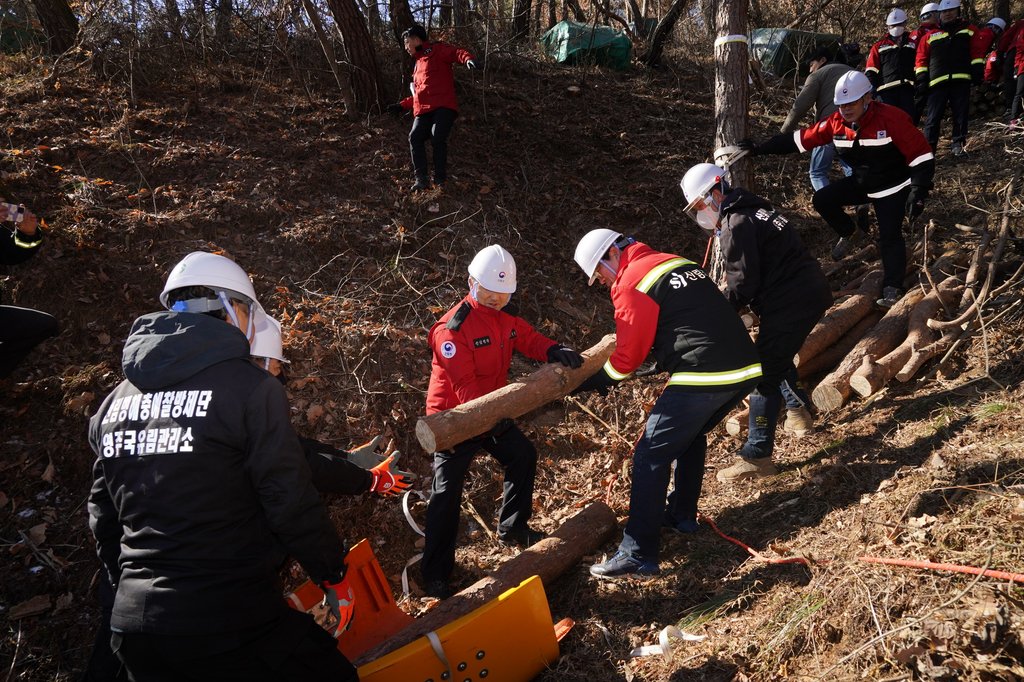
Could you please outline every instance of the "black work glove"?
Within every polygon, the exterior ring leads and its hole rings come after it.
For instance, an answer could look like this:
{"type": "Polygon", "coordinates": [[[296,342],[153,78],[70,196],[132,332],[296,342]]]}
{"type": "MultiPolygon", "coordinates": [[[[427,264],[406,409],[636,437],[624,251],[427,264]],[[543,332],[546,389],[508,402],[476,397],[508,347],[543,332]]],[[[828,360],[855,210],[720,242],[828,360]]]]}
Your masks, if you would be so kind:
{"type": "Polygon", "coordinates": [[[483,435],[486,437],[497,439],[514,426],[514,420],[507,418],[502,418],[487,432],[483,435]]]}
{"type": "Polygon", "coordinates": [[[404,109],[400,103],[394,103],[386,106],[385,111],[389,114],[395,116],[399,116],[403,113],[404,109]]]}
{"type": "Polygon", "coordinates": [[[759,154],[758,150],[759,146],[756,141],[750,138],[746,138],[736,143],[736,146],[740,149],[746,151],[751,156],[755,156],[759,154]]]}
{"type": "Polygon", "coordinates": [[[924,209],[925,201],[929,192],[922,187],[912,185],[907,197],[906,208],[906,212],[909,220],[912,221],[921,215],[924,209]]]}
{"type": "Polygon", "coordinates": [[[547,353],[548,362],[557,362],[572,369],[576,369],[583,365],[583,359],[581,355],[572,349],[560,344],[555,344],[548,348],[547,353]]]}
{"type": "Polygon", "coordinates": [[[983,80],[984,70],[984,64],[971,64],[971,81],[973,86],[977,86],[981,84],[983,80]]]}
{"type": "Polygon", "coordinates": [[[571,392],[572,396],[591,391],[597,391],[600,395],[605,396],[608,394],[609,388],[616,383],[602,369],[587,379],[578,387],[571,392]]]}
{"type": "Polygon", "coordinates": [[[466,67],[471,70],[476,70],[480,68],[481,68],[476,62],[475,60],[471,59],[466,62],[466,67]]]}

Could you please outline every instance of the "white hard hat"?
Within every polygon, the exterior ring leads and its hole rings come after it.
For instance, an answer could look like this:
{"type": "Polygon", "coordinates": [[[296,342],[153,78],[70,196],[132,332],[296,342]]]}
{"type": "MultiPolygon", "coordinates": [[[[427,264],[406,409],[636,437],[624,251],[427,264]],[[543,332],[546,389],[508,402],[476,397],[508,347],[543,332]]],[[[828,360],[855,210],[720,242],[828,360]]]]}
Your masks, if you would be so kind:
{"type": "Polygon", "coordinates": [[[198,286],[206,287],[216,292],[224,291],[231,298],[247,300],[259,308],[259,304],[250,278],[240,266],[226,257],[206,252],[191,252],[176,264],[169,274],[159,298],[162,305],[169,308],[168,301],[168,293],[179,288],[198,286]]]}
{"type": "Polygon", "coordinates": [[[942,0],[938,5],[938,11],[942,12],[955,9],[959,9],[961,5],[960,0],[942,0]]]}
{"type": "Polygon", "coordinates": [[[886,25],[893,26],[906,23],[908,18],[906,13],[903,9],[896,8],[889,13],[886,19],[886,25]]]}
{"type": "Polygon", "coordinates": [[[834,92],[834,105],[848,104],[858,100],[868,93],[872,91],[872,86],[870,81],[864,73],[859,71],[849,71],[841,76],[836,84],[834,92]]]}
{"type": "Polygon", "coordinates": [[[574,255],[574,259],[588,277],[591,285],[595,280],[598,264],[613,244],[624,236],[620,233],[606,228],[600,228],[589,231],[578,243],[574,255]]]}
{"type": "Polygon", "coordinates": [[[924,16],[928,14],[934,13],[939,11],[939,4],[931,2],[922,6],[920,16],[924,16]]]}
{"type": "Polygon", "coordinates": [[[679,183],[688,202],[692,204],[695,200],[704,198],[714,186],[722,182],[726,177],[726,170],[716,165],[708,163],[700,163],[690,168],[679,183]]]}
{"type": "Polygon", "coordinates": [[[1004,31],[1006,28],[1006,21],[999,17],[994,17],[987,22],[988,25],[996,26],[1000,31],[1004,31]]]}
{"type": "Polygon", "coordinates": [[[516,264],[511,254],[499,245],[491,245],[478,252],[474,257],[468,268],[469,275],[473,278],[484,288],[497,293],[506,293],[511,294],[515,292],[517,284],[516,264]]]}
{"type": "Polygon", "coordinates": [[[283,354],[281,327],[280,323],[260,309],[255,314],[255,330],[250,351],[250,355],[262,358],[269,358],[288,363],[283,354]]]}

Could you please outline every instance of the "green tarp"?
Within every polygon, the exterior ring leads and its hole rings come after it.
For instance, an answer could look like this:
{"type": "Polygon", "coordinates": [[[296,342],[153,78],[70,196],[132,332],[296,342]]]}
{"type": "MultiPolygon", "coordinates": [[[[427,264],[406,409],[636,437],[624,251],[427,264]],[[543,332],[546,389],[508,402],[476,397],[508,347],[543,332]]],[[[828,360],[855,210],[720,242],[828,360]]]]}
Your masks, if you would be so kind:
{"type": "Polygon", "coordinates": [[[546,54],[557,62],[566,64],[593,63],[621,70],[628,69],[630,62],[631,42],[623,32],[604,26],[595,26],[568,21],[561,21],[543,35],[541,41],[546,54]]]}
{"type": "Polygon", "coordinates": [[[751,31],[751,48],[752,56],[759,61],[763,72],[782,78],[790,77],[796,72],[801,79],[807,75],[806,61],[810,54],[820,47],[827,47],[835,56],[840,52],[840,38],[834,34],[817,33],[781,28],[760,28],[751,31]]]}

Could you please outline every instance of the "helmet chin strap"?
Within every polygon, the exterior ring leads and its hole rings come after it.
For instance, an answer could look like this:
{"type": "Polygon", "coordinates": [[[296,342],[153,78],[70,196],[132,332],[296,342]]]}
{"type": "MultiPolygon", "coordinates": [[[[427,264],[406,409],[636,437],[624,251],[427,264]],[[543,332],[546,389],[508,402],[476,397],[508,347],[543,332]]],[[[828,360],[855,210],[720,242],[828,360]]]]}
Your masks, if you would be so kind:
{"type": "Polygon", "coordinates": [[[470,295],[473,300],[479,302],[478,295],[479,287],[479,283],[475,281],[472,277],[468,278],[469,290],[470,295]]]}

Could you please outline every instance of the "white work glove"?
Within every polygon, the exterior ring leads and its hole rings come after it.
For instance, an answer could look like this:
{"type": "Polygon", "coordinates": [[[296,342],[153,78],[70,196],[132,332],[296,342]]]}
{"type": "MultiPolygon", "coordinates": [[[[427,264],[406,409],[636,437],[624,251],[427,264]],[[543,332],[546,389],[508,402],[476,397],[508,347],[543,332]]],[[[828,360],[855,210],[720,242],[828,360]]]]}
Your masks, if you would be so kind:
{"type": "MultiPolygon", "coordinates": [[[[371,470],[378,466],[388,457],[389,453],[381,452],[378,448],[382,436],[378,435],[370,441],[350,451],[347,459],[351,462],[364,469],[371,470]]],[[[391,463],[390,471],[397,476],[402,476],[411,481],[417,477],[414,473],[398,470],[395,466],[401,454],[394,451],[394,457],[391,463]]]]}

